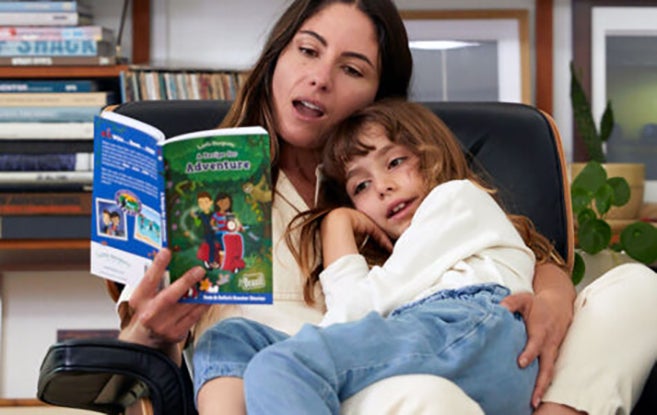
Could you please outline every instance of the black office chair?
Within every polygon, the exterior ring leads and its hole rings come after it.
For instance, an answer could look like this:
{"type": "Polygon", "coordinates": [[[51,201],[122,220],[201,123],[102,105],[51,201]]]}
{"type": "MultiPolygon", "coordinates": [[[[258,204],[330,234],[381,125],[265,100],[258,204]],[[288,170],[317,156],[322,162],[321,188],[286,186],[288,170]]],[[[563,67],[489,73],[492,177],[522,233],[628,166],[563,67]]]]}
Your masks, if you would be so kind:
{"type": "MultiPolygon", "coordinates": [[[[558,132],[551,118],[532,107],[519,104],[491,103],[425,103],[451,128],[462,143],[475,167],[496,187],[507,210],[528,216],[571,265],[573,257],[573,228],[564,158],[558,132]]],[[[184,415],[197,413],[193,407],[191,383],[187,370],[176,366],[163,354],[156,350],[115,340],[72,340],[51,346],[42,364],[38,387],[38,398],[50,404],[92,410],[109,414],[119,414],[139,399],[146,398],[152,406],[152,413],[158,415],[184,415]]],[[[154,125],[170,136],[217,126],[226,113],[230,103],[217,101],[144,101],[122,104],[115,111],[154,125]]],[[[652,374],[633,415],[657,414],[657,369],[653,368],[652,374]]]]}

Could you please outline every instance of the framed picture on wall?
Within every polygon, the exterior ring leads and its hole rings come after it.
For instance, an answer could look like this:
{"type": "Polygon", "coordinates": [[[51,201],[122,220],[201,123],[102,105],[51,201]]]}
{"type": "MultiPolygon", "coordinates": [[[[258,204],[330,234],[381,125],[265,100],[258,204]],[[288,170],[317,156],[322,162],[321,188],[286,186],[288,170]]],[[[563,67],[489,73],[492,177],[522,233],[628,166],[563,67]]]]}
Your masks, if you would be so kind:
{"type": "Polygon", "coordinates": [[[530,51],[528,10],[402,10],[401,14],[408,33],[414,66],[411,88],[411,99],[418,101],[497,101],[531,103],[530,51]]]}

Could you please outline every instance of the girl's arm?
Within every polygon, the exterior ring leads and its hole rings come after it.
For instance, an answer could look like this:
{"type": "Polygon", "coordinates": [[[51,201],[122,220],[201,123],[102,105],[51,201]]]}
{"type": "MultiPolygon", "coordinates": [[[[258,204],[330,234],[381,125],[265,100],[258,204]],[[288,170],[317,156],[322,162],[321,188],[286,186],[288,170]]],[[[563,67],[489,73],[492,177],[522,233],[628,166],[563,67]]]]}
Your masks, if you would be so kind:
{"type": "Polygon", "coordinates": [[[336,260],[344,256],[352,254],[358,254],[359,250],[359,246],[367,237],[371,237],[378,243],[390,251],[392,250],[392,243],[385,233],[366,215],[354,209],[348,208],[337,208],[329,213],[324,219],[321,224],[321,232],[323,263],[324,269],[336,260]]]}

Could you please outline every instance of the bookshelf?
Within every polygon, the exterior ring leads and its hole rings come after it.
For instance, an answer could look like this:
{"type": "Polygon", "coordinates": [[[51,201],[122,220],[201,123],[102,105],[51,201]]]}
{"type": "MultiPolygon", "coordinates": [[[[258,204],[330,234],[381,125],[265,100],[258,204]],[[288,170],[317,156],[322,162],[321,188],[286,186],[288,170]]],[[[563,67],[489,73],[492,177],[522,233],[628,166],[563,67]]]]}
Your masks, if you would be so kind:
{"type": "Polygon", "coordinates": [[[5,79],[38,78],[45,79],[66,78],[64,79],[75,78],[92,78],[109,79],[116,78],[117,82],[121,72],[127,69],[127,65],[112,65],[108,66],[69,66],[54,66],[50,67],[34,66],[12,67],[8,66],[0,67],[0,78],[5,79]]]}
{"type": "Polygon", "coordinates": [[[9,271],[46,271],[69,270],[89,270],[89,250],[90,242],[86,240],[0,240],[0,268],[2,272],[9,271]]]}
{"type": "MultiPolygon", "coordinates": [[[[76,270],[89,269],[89,241],[72,239],[52,240],[14,240],[0,239],[0,270],[5,271],[30,270],[40,271],[66,270],[64,269],[76,270]]],[[[110,90],[120,93],[120,74],[127,70],[127,65],[112,65],[110,66],[82,66],[60,67],[56,66],[48,67],[31,66],[19,67],[0,67],[0,79],[92,79],[98,81],[103,90],[110,90]]],[[[90,194],[84,196],[91,198],[90,194]]]]}
{"type": "MultiPolygon", "coordinates": [[[[0,239],[0,281],[2,271],[31,270],[37,271],[76,270],[89,269],[89,240],[75,240],[71,239],[53,240],[12,240],[0,239]]],[[[129,65],[109,65],[106,66],[0,66],[0,79],[93,79],[98,81],[105,90],[110,90],[120,93],[120,74],[127,71],[129,65]]],[[[150,60],[150,0],[131,0],[131,25],[133,37],[131,63],[136,64],[147,64],[150,60]]]]}

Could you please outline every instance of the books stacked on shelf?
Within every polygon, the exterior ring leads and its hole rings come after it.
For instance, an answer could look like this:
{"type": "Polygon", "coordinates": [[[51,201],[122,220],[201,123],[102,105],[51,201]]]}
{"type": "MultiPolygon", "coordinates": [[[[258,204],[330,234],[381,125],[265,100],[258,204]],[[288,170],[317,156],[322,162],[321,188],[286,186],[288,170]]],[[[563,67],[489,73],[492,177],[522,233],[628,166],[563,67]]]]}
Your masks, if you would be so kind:
{"type": "Polygon", "coordinates": [[[65,1],[51,0],[35,0],[27,1],[23,0],[13,1],[9,0],[0,2],[0,25],[10,25],[33,26],[37,25],[60,26],[73,26],[88,23],[92,20],[91,6],[89,0],[69,0],[65,1]]]}
{"type": "Polygon", "coordinates": [[[87,0],[67,1],[4,1],[0,2],[0,66],[22,66],[45,65],[53,66],[88,65],[112,65],[116,63],[116,43],[113,31],[104,27],[92,25],[91,6],[87,0]]]}
{"type": "Polygon", "coordinates": [[[14,81],[0,81],[0,141],[9,140],[93,140],[93,118],[103,107],[116,101],[114,93],[107,91],[98,91],[94,80],[18,80],[14,81]]]}
{"type": "Polygon", "coordinates": [[[91,199],[90,187],[93,177],[93,153],[35,154],[7,154],[3,152],[0,156],[0,239],[86,239],[90,231],[91,199]]]}
{"type": "Polygon", "coordinates": [[[235,71],[196,69],[179,69],[144,67],[132,67],[122,74],[121,80],[122,100],[125,101],[187,99],[197,99],[208,100],[212,99],[227,100],[234,100],[246,77],[247,73],[243,71],[235,71]]]}
{"type": "Polygon", "coordinates": [[[17,191],[26,192],[55,191],[89,191],[93,177],[93,153],[89,152],[80,153],[64,153],[56,154],[46,153],[26,154],[14,153],[8,154],[4,153],[0,155],[0,192],[13,192],[17,191]]]}

